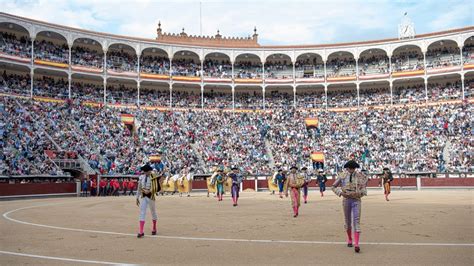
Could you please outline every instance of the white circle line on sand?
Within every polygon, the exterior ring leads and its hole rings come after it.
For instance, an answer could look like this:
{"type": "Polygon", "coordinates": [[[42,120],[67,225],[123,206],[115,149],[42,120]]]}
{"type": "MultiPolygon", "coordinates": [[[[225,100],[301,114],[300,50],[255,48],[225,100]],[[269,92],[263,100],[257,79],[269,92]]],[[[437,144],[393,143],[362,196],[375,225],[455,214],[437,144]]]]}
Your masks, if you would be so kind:
{"type": "Polygon", "coordinates": [[[128,264],[113,262],[102,261],[88,260],[75,259],[62,257],[58,257],[48,256],[38,255],[23,253],[4,251],[0,250],[0,254],[18,256],[36,258],[52,260],[66,261],[69,262],[76,262],[92,264],[96,264],[115,265],[134,265],[132,264],[128,264]]]}
{"type": "MultiPolygon", "coordinates": [[[[295,244],[315,244],[338,245],[346,245],[346,242],[327,241],[281,240],[236,239],[230,238],[219,238],[197,237],[178,236],[154,235],[145,237],[167,239],[184,240],[207,241],[236,242],[259,243],[279,243],[288,244],[286,243],[295,244]]],[[[27,225],[40,227],[61,230],[80,232],[114,235],[131,236],[136,237],[136,234],[106,231],[75,228],[62,227],[26,222],[9,217],[9,214],[22,210],[46,206],[66,204],[64,203],[54,203],[52,204],[37,205],[19,208],[3,213],[3,217],[8,220],[14,222],[27,225]]],[[[474,243],[433,243],[387,242],[361,242],[359,244],[370,245],[406,246],[443,246],[466,247],[474,247],[474,243]]]]}

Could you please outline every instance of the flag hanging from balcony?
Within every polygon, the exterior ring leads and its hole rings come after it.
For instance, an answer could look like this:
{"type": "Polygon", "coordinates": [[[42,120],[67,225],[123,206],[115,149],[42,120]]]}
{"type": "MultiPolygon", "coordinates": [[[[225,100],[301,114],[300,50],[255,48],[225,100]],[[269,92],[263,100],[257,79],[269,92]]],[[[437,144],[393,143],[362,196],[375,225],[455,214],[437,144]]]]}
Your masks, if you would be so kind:
{"type": "Polygon", "coordinates": [[[319,122],[318,118],[306,118],[305,121],[306,127],[309,128],[317,128],[319,124],[319,122]]]}
{"type": "Polygon", "coordinates": [[[149,161],[153,163],[156,162],[160,162],[161,160],[161,156],[159,155],[150,155],[149,157],[149,161]]]}
{"type": "Polygon", "coordinates": [[[125,124],[129,124],[133,125],[134,123],[134,116],[130,114],[121,114],[121,121],[125,124]]]}
{"type": "Polygon", "coordinates": [[[310,157],[311,157],[312,161],[317,162],[325,163],[324,162],[325,157],[323,152],[313,152],[310,157]]]}

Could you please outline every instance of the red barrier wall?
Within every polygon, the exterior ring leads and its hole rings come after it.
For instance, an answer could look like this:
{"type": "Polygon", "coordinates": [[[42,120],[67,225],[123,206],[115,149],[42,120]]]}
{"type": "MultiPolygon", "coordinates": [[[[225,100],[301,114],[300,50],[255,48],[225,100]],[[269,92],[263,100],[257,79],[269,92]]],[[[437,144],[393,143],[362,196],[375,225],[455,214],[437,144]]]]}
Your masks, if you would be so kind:
{"type": "Polygon", "coordinates": [[[268,180],[258,180],[257,183],[258,189],[268,189],[268,180]]]}
{"type": "Polygon", "coordinates": [[[195,180],[197,181],[193,181],[193,189],[203,189],[207,190],[207,184],[205,180],[195,180]]]}
{"type": "Polygon", "coordinates": [[[25,195],[46,194],[69,193],[76,193],[76,183],[41,183],[19,184],[12,184],[2,183],[0,186],[0,196],[6,196],[25,195]]]}
{"type": "Polygon", "coordinates": [[[445,186],[449,187],[458,186],[460,187],[465,186],[474,186],[474,178],[421,178],[421,187],[432,187],[441,186],[439,187],[445,186]]]}
{"type": "Polygon", "coordinates": [[[253,180],[243,180],[242,187],[243,190],[247,189],[251,189],[255,190],[255,181],[253,180]]]}
{"type": "Polygon", "coordinates": [[[416,178],[396,178],[391,182],[391,186],[411,186],[416,187],[416,178]]]}

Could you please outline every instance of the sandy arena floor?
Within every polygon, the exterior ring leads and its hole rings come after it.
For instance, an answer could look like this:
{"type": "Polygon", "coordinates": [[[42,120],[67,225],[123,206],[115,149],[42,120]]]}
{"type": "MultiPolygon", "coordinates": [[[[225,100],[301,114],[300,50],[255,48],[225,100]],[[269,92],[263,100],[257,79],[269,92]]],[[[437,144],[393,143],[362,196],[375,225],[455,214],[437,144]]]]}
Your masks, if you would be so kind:
{"type": "Polygon", "coordinates": [[[317,193],[311,191],[308,204],[303,204],[298,218],[292,218],[289,198],[281,199],[266,192],[242,192],[238,207],[234,207],[227,194],[222,203],[201,193],[194,194],[190,197],[166,196],[157,198],[159,236],[150,236],[151,220],[148,212],[145,234],[149,235],[141,240],[136,238],[138,223],[138,210],[132,197],[42,199],[7,201],[0,202],[0,212],[4,215],[0,219],[0,265],[25,264],[83,264],[86,259],[93,263],[166,264],[339,264],[415,265],[474,265],[474,237],[473,190],[393,191],[390,202],[385,202],[381,191],[373,191],[363,201],[362,217],[361,254],[356,254],[352,249],[345,246],[341,200],[328,191],[323,199],[317,193]]]}

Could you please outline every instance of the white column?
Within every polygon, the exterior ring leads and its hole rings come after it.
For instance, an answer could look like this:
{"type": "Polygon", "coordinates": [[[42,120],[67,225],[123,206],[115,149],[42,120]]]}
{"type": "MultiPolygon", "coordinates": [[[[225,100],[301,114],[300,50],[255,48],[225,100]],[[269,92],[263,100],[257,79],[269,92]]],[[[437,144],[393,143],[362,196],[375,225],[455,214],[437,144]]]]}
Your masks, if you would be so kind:
{"type": "Polygon", "coordinates": [[[358,59],[360,58],[356,57],[354,58],[356,62],[356,79],[358,82],[359,78],[359,74],[358,59]]]}
{"type": "Polygon", "coordinates": [[[265,63],[266,62],[262,61],[262,92],[263,106],[263,110],[267,109],[266,108],[265,105],[265,63]]]}
{"type": "Polygon", "coordinates": [[[297,103],[296,100],[297,102],[296,95],[296,84],[293,84],[293,97],[294,95],[293,99],[294,105],[294,109],[298,108],[297,107],[297,103]]]}
{"type": "Polygon", "coordinates": [[[200,63],[201,67],[200,69],[201,83],[205,82],[204,81],[204,75],[203,64],[203,60],[200,60],[200,63]]]}
{"type": "Polygon", "coordinates": [[[327,71],[326,60],[323,60],[324,66],[324,81],[326,85],[327,83],[327,71]]]}
{"type": "Polygon", "coordinates": [[[293,72],[293,83],[296,84],[296,75],[295,62],[292,62],[293,72]]]}
{"type": "Polygon", "coordinates": [[[232,82],[234,85],[234,78],[235,80],[234,73],[235,75],[234,70],[234,63],[235,62],[231,61],[231,68],[232,82]]]}
{"type": "Polygon", "coordinates": [[[391,80],[392,74],[392,63],[391,59],[392,55],[391,53],[389,54],[387,54],[387,55],[389,59],[389,77],[391,80]]]}
{"type": "Polygon", "coordinates": [[[170,93],[169,102],[169,107],[171,110],[172,106],[172,82],[173,84],[172,75],[172,61],[173,57],[170,57],[169,60],[169,89],[170,93]]]}
{"type": "Polygon", "coordinates": [[[428,80],[425,76],[424,82],[425,88],[425,102],[428,102],[428,80]]]}
{"type": "Polygon", "coordinates": [[[137,106],[140,107],[140,91],[141,83],[139,79],[137,82],[137,106]]]}
{"type": "Polygon", "coordinates": [[[232,69],[231,68],[232,77],[231,81],[232,97],[232,110],[235,111],[235,87],[234,64],[235,63],[232,59],[231,61],[231,65],[232,69]]]}
{"type": "Polygon", "coordinates": [[[201,109],[205,108],[204,107],[204,84],[201,84],[201,109]]]}
{"type": "Polygon", "coordinates": [[[140,73],[140,64],[141,54],[139,53],[137,53],[137,103],[136,103],[139,108],[140,105],[140,73]]]}
{"type": "Polygon", "coordinates": [[[236,85],[232,84],[232,110],[235,111],[235,86],[236,85]]]}
{"type": "Polygon", "coordinates": [[[359,78],[359,74],[358,59],[359,59],[358,57],[354,57],[354,58],[356,62],[356,80],[357,96],[357,107],[360,108],[360,89],[359,78]]]}
{"type": "Polygon", "coordinates": [[[328,86],[325,82],[324,86],[325,94],[325,99],[326,111],[328,108],[328,86]]]}
{"type": "Polygon", "coordinates": [[[463,45],[461,45],[459,46],[460,52],[460,56],[461,72],[461,78],[462,94],[462,99],[464,102],[465,96],[464,89],[465,91],[464,84],[464,62],[462,50],[463,50],[463,45]]]}
{"type": "Polygon", "coordinates": [[[103,105],[106,106],[107,104],[106,97],[106,93],[107,79],[108,78],[104,77],[103,86],[104,86],[103,95],[103,105]]]}
{"type": "Polygon", "coordinates": [[[169,85],[170,96],[169,101],[169,108],[172,109],[172,82],[170,82],[169,85]]]}
{"type": "Polygon", "coordinates": [[[393,105],[393,84],[392,80],[389,81],[390,89],[390,95],[391,105],[393,105]]]}
{"type": "Polygon", "coordinates": [[[428,102],[428,98],[427,85],[427,77],[426,60],[426,50],[421,52],[424,54],[423,55],[424,71],[425,87],[425,102],[428,102]]]}
{"type": "Polygon", "coordinates": [[[172,57],[170,57],[169,60],[169,71],[170,81],[172,77],[172,57]]]}
{"type": "Polygon", "coordinates": [[[359,82],[356,83],[357,93],[357,107],[360,108],[360,86],[359,82]]]}
{"type": "Polygon", "coordinates": [[[296,75],[295,62],[292,62],[293,70],[293,96],[294,108],[295,110],[297,106],[296,99],[296,75]]]}
{"type": "Polygon", "coordinates": [[[34,43],[35,39],[34,35],[32,38],[30,35],[31,41],[31,61],[30,78],[30,98],[33,98],[33,93],[34,83],[33,85],[34,79],[34,62],[35,58],[34,51],[34,43]]]}
{"type": "Polygon", "coordinates": [[[33,98],[33,94],[34,82],[34,68],[31,68],[30,71],[30,84],[31,82],[30,87],[30,98],[33,98]]]}
{"type": "Polygon", "coordinates": [[[69,51],[69,56],[68,77],[68,98],[71,99],[71,75],[72,69],[71,71],[72,59],[72,53],[71,48],[72,50],[72,44],[68,44],[69,51]]]}
{"type": "Polygon", "coordinates": [[[106,90],[107,82],[107,49],[102,50],[104,51],[103,75],[104,81],[104,85],[103,102],[104,106],[108,105],[107,104],[107,94],[106,90]]]}
{"type": "Polygon", "coordinates": [[[69,70],[68,77],[68,98],[71,99],[71,87],[72,77],[71,70],[69,70]]]}

